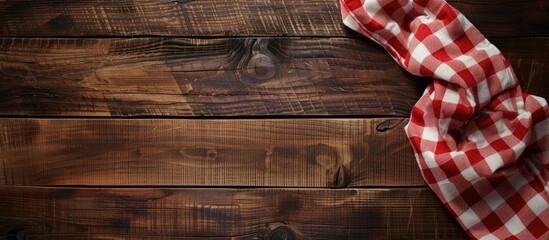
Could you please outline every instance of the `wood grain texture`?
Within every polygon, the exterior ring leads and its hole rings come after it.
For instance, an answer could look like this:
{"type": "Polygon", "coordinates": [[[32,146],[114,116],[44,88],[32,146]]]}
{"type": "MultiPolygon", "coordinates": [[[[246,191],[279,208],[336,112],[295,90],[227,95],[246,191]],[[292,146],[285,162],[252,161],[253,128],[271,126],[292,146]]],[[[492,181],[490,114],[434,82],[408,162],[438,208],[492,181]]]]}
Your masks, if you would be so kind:
{"type": "MultiPolygon", "coordinates": [[[[129,0],[115,1],[93,0],[52,0],[48,1],[26,0],[9,0],[0,2],[0,36],[142,36],[146,35],[179,36],[317,36],[357,36],[342,25],[338,0],[310,0],[306,1],[284,0],[262,0],[258,1],[238,0],[217,0],[214,5],[210,0],[129,0]]],[[[549,22],[547,0],[526,0],[522,1],[500,0],[450,0],[449,2],[466,16],[487,36],[548,36],[549,22]]]]}
{"type": "Polygon", "coordinates": [[[15,185],[40,185],[177,186],[277,186],[302,187],[425,186],[403,129],[408,120],[396,118],[377,119],[304,119],[246,120],[104,119],[0,119],[0,184],[15,185]]]}
{"type": "Polygon", "coordinates": [[[316,189],[236,189],[134,188],[130,189],[118,188],[52,188],[0,186],[0,234],[5,236],[9,232],[34,239],[150,239],[154,238],[203,239],[349,239],[466,239],[463,231],[429,189],[352,189],[338,190],[316,189]],[[272,238],[264,237],[276,229],[280,233],[272,238]],[[284,232],[288,238],[283,238],[284,232]]]}
{"type": "Polygon", "coordinates": [[[150,116],[155,115],[174,116],[285,115],[358,115],[407,116],[413,103],[418,99],[423,90],[422,85],[412,81],[406,81],[409,77],[382,48],[365,39],[323,38],[319,39],[299,38],[182,39],[178,38],[96,39],[48,39],[2,38],[0,48],[0,112],[4,115],[69,115],[92,116],[150,116]]]}
{"type": "Polygon", "coordinates": [[[518,38],[513,41],[492,41],[503,53],[513,67],[519,81],[524,91],[542,97],[549,101],[549,81],[545,80],[549,74],[549,38],[534,38],[530,39],[518,38]]]}
{"type": "MultiPolygon", "coordinates": [[[[52,116],[200,116],[333,115],[346,116],[355,115],[406,117],[421,94],[427,81],[418,79],[402,70],[381,47],[366,39],[332,38],[243,38],[221,39],[145,38],[127,39],[90,39],[0,38],[0,115],[23,116],[33,115],[52,116]]],[[[545,98],[549,98],[549,82],[545,80],[549,73],[549,38],[525,38],[521,39],[497,39],[493,41],[509,58],[526,90],[545,98]]]]}

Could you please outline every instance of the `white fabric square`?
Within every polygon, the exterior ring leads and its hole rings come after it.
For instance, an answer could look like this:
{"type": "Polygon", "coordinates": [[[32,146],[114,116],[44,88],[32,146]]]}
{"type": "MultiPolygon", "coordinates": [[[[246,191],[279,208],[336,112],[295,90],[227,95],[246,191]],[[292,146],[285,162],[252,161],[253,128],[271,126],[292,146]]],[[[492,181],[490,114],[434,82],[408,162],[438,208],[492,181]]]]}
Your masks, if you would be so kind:
{"type": "Polygon", "coordinates": [[[549,204],[538,194],[537,194],[527,202],[527,204],[532,211],[533,212],[537,215],[540,215],[545,209],[549,207],[549,204]]]}
{"type": "Polygon", "coordinates": [[[433,34],[433,35],[437,37],[440,41],[443,47],[449,46],[448,45],[453,43],[453,39],[452,39],[448,36],[451,36],[448,32],[446,28],[442,28],[433,34]]]}
{"type": "Polygon", "coordinates": [[[501,104],[507,109],[505,110],[512,111],[516,111],[516,108],[514,107],[512,102],[511,99],[506,99],[502,101],[501,100],[501,104]]]}
{"type": "Polygon", "coordinates": [[[520,114],[518,115],[525,113],[523,112],[527,112],[525,108],[524,110],[525,105],[524,107],[524,102],[522,98],[522,96],[516,96],[514,99],[515,103],[517,107],[517,112],[520,114]]]}
{"type": "Polygon", "coordinates": [[[489,145],[481,131],[476,131],[471,134],[468,135],[467,138],[470,142],[474,142],[476,144],[477,148],[483,148],[489,145]]]}
{"type": "Polygon", "coordinates": [[[488,58],[500,54],[501,52],[493,45],[486,39],[485,39],[481,41],[475,46],[475,49],[482,51],[483,51],[487,54],[488,58]]]}
{"type": "Polygon", "coordinates": [[[441,63],[437,68],[434,73],[435,77],[439,78],[440,79],[451,79],[456,73],[450,66],[444,63],[441,63]]]}
{"type": "Polygon", "coordinates": [[[473,66],[478,64],[478,63],[473,57],[463,54],[465,55],[461,55],[455,58],[455,60],[462,62],[467,68],[471,68],[473,66]]]}
{"type": "Polygon", "coordinates": [[[503,160],[499,154],[497,152],[485,158],[485,161],[486,163],[489,167],[493,174],[497,169],[501,168],[504,164],[503,160]]]}
{"type": "Polygon", "coordinates": [[[476,107],[477,104],[473,94],[470,87],[466,91],[466,96],[467,100],[472,108],[476,107]]]}
{"type": "Polygon", "coordinates": [[[444,118],[439,120],[439,126],[440,132],[444,139],[445,138],[446,138],[448,131],[449,125],[452,120],[451,118],[444,118]]]}
{"type": "Polygon", "coordinates": [[[359,26],[350,13],[343,21],[344,24],[348,27],[356,31],[357,29],[358,31],[359,26]]]}
{"type": "Polygon", "coordinates": [[[524,151],[526,146],[524,142],[520,141],[515,144],[516,145],[511,146],[515,154],[516,159],[517,158],[521,156],[524,151]]]}
{"type": "Polygon", "coordinates": [[[386,23],[385,29],[388,29],[394,36],[398,36],[401,32],[400,26],[394,21],[390,21],[386,23]]]}
{"type": "Polygon", "coordinates": [[[488,47],[492,44],[486,39],[482,39],[484,40],[478,42],[475,46],[475,49],[481,51],[482,51],[487,48],[490,48],[488,47]]]}
{"type": "Polygon", "coordinates": [[[504,224],[507,229],[514,235],[518,234],[519,233],[525,229],[525,227],[524,225],[517,215],[514,215],[509,221],[504,224]]]}
{"type": "Polygon", "coordinates": [[[470,208],[458,217],[466,228],[469,228],[474,225],[480,222],[480,220],[476,213],[475,213],[473,209],[470,208]]]}
{"type": "Polygon", "coordinates": [[[429,168],[435,168],[439,167],[435,160],[435,153],[430,151],[425,151],[427,152],[423,152],[422,155],[425,161],[425,162],[429,168]]]}
{"type": "Polygon", "coordinates": [[[466,32],[469,28],[473,27],[472,23],[462,14],[460,12],[457,16],[457,18],[460,22],[463,27],[464,31],[466,32]]]}
{"type": "Polygon", "coordinates": [[[544,126],[549,126],[549,118],[538,123],[535,128],[535,132],[538,139],[540,139],[545,136],[548,135],[549,135],[549,128],[548,128],[544,126]]]}
{"type": "Polygon", "coordinates": [[[468,168],[462,171],[461,173],[464,178],[468,181],[470,182],[474,182],[476,180],[480,178],[480,177],[474,169],[473,167],[468,167],[468,168]]]}
{"type": "Polygon", "coordinates": [[[433,127],[424,127],[423,130],[422,136],[422,140],[426,140],[436,142],[439,140],[439,136],[437,128],[433,127]]]}
{"type": "Polygon", "coordinates": [[[500,240],[500,238],[498,238],[492,234],[491,233],[487,235],[486,235],[479,239],[480,240],[500,240]]]}
{"type": "Polygon", "coordinates": [[[509,183],[510,182],[514,189],[518,191],[521,188],[528,183],[525,178],[524,178],[522,174],[518,173],[508,179],[509,183]]]}
{"type": "Polygon", "coordinates": [[[458,103],[460,98],[459,94],[455,91],[450,89],[446,89],[445,93],[442,100],[445,102],[450,103],[456,104],[458,103]]]}
{"type": "Polygon", "coordinates": [[[450,151],[450,155],[453,159],[457,159],[455,158],[459,156],[463,156],[466,154],[462,151],[452,151],[451,153],[450,151]]]}
{"type": "Polygon", "coordinates": [[[508,68],[506,68],[496,73],[497,76],[500,80],[501,88],[504,89],[508,89],[513,86],[514,86],[516,82],[510,69],[508,68]]]}
{"type": "Polygon", "coordinates": [[[497,131],[498,129],[498,134],[500,138],[504,138],[511,135],[512,133],[508,128],[503,120],[499,120],[494,123],[494,126],[495,124],[497,131]]]}
{"type": "Polygon", "coordinates": [[[382,8],[377,1],[362,1],[364,10],[366,11],[368,15],[373,18],[382,8]]]}
{"type": "Polygon", "coordinates": [[[444,197],[448,202],[452,200],[457,196],[459,195],[459,191],[455,188],[454,184],[453,184],[446,179],[438,183],[440,189],[444,197]]]}
{"type": "Polygon", "coordinates": [[[430,51],[427,49],[423,43],[419,43],[413,50],[411,53],[412,58],[414,58],[417,62],[422,63],[423,61],[426,57],[431,55],[430,51]]]}
{"type": "Polygon", "coordinates": [[[420,22],[424,24],[428,24],[434,21],[435,19],[435,15],[431,13],[428,9],[426,9],[424,10],[426,14],[421,15],[416,18],[420,21],[420,22]]]}
{"type": "Polygon", "coordinates": [[[489,194],[488,194],[484,200],[489,205],[492,210],[494,210],[500,206],[504,201],[504,199],[500,196],[498,192],[494,190],[489,194]]]}
{"type": "Polygon", "coordinates": [[[487,80],[483,80],[477,84],[477,94],[480,104],[482,104],[486,103],[491,99],[490,90],[489,91],[487,80]]]}

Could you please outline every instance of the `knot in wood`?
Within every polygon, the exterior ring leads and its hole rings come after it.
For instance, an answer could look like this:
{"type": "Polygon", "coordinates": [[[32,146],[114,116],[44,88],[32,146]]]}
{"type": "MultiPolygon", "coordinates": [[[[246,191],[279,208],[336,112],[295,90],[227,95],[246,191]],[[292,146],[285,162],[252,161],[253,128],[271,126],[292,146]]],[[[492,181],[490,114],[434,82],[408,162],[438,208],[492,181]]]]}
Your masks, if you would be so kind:
{"type": "Polygon", "coordinates": [[[270,57],[264,54],[255,54],[249,61],[246,69],[249,76],[259,80],[266,80],[270,79],[274,77],[276,73],[274,63],[270,57]]]}
{"type": "Polygon", "coordinates": [[[271,230],[266,234],[264,239],[267,240],[292,240],[294,239],[294,235],[289,227],[283,225],[279,225],[275,228],[271,230]]]}
{"type": "Polygon", "coordinates": [[[380,132],[382,132],[395,128],[403,122],[403,119],[388,119],[390,120],[386,120],[377,125],[376,130],[380,132]]]}
{"type": "Polygon", "coordinates": [[[217,159],[218,155],[217,151],[215,150],[209,150],[207,153],[207,155],[209,159],[210,160],[215,161],[217,159]]]}

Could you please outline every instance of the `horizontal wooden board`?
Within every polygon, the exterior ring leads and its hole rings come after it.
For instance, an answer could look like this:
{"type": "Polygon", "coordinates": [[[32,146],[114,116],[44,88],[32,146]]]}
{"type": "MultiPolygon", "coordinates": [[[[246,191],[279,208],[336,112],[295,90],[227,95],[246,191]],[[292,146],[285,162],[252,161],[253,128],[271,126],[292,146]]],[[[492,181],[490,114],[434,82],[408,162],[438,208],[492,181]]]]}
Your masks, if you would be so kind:
{"type": "Polygon", "coordinates": [[[425,186],[403,129],[408,120],[399,118],[381,119],[320,119],[234,120],[136,119],[7,119],[0,119],[0,184],[19,185],[46,185],[179,186],[278,186],[301,187],[392,186],[425,186]]]}
{"type": "MultiPolygon", "coordinates": [[[[310,0],[306,1],[284,0],[218,0],[214,2],[207,0],[138,0],[107,1],[101,0],[52,0],[48,1],[26,0],[0,2],[0,36],[138,36],[151,35],[174,36],[312,36],[357,36],[342,25],[338,0],[310,0]]],[[[548,36],[549,23],[547,1],[543,0],[506,1],[496,0],[449,0],[452,5],[463,12],[483,33],[489,36],[548,36]]]]}
{"type": "MultiPolygon", "coordinates": [[[[21,116],[159,116],[196,116],[337,115],[342,116],[357,115],[406,117],[429,81],[419,79],[403,71],[381,47],[366,39],[332,38],[244,38],[222,39],[147,38],[127,39],[90,39],[0,38],[0,115],[21,116]]],[[[497,39],[493,41],[507,55],[527,90],[545,97],[549,97],[549,82],[545,80],[549,73],[549,38],[526,38],[522,39],[497,39]]]]}
{"type": "Polygon", "coordinates": [[[545,80],[549,74],[549,38],[533,38],[529,39],[517,39],[513,41],[500,41],[494,40],[490,42],[494,43],[499,48],[510,62],[524,91],[544,98],[549,100],[549,81],[545,80]]]}
{"type": "Polygon", "coordinates": [[[146,239],[159,238],[202,239],[331,239],[466,239],[464,232],[429,189],[351,189],[339,190],[317,189],[239,189],[131,188],[55,188],[0,186],[0,236],[10,234],[25,237],[19,239],[146,239]]]}
{"type": "Polygon", "coordinates": [[[153,115],[176,116],[279,115],[360,115],[407,116],[413,103],[418,99],[423,89],[416,81],[406,81],[407,76],[382,48],[367,40],[349,39],[242,38],[238,39],[191,39],[169,38],[107,39],[49,39],[3,38],[0,47],[0,115],[74,115],[97,116],[149,116],[153,115]]]}

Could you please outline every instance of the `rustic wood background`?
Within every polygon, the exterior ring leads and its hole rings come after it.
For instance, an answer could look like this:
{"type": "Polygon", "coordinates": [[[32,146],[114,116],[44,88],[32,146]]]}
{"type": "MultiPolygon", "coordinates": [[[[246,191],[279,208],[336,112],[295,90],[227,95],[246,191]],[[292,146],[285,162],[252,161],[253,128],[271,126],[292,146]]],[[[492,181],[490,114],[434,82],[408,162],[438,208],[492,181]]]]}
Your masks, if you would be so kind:
{"type": "MultiPolygon", "coordinates": [[[[376,44],[348,30],[341,24],[338,0],[119,0],[4,0],[0,5],[0,238],[19,239],[396,239],[466,239],[465,234],[423,181],[403,131],[411,108],[429,81],[406,73],[376,44]]],[[[549,3],[545,0],[450,0],[451,4],[464,13],[509,59],[526,91],[549,99],[549,3]]]]}

